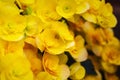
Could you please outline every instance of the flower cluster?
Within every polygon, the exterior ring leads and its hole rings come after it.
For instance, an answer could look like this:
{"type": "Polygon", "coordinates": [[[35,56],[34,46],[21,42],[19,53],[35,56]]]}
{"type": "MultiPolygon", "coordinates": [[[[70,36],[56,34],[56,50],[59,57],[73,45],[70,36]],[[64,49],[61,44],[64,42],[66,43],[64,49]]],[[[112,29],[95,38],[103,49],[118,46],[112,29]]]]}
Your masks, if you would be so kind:
{"type": "Polygon", "coordinates": [[[70,79],[73,80],[102,80],[102,74],[99,72],[102,70],[106,79],[109,80],[119,80],[119,78],[114,74],[117,70],[117,66],[120,65],[120,41],[114,35],[112,28],[116,26],[117,22],[115,15],[113,13],[113,9],[110,3],[106,3],[105,0],[0,0],[0,80],[66,80],[70,79]],[[90,60],[93,65],[94,71],[96,75],[90,74],[88,68],[86,68],[85,63],[90,60]]]}

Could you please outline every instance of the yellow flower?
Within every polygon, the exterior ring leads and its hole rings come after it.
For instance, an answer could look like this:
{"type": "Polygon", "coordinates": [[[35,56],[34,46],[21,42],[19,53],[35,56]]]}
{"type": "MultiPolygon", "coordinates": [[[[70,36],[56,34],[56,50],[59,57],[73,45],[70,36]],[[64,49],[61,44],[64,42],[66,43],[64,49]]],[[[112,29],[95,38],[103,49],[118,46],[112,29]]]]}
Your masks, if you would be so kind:
{"type": "Polygon", "coordinates": [[[119,47],[114,45],[108,45],[110,46],[105,46],[103,51],[102,52],[102,58],[106,63],[106,61],[111,64],[118,65],[120,65],[120,56],[119,51],[120,53],[119,47]],[[113,55],[113,53],[114,53],[114,54],[113,55]]]}
{"type": "Polygon", "coordinates": [[[86,72],[84,67],[81,65],[79,64],[81,63],[76,63],[78,62],[74,63],[70,66],[70,78],[73,80],[80,80],[84,78],[85,76],[85,72],[86,72]]]}
{"type": "Polygon", "coordinates": [[[65,23],[59,22],[53,22],[53,23],[46,28],[45,28],[43,32],[39,34],[36,38],[37,45],[40,50],[42,51],[46,50],[45,51],[51,54],[59,54],[63,53],[66,49],[71,47],[72,46],[73,46],[72,42],[73,44],[73,36],[68,29],[67,25],[65,23]]]}
{"type": "Polygon", "coordinates": [[[87,58],[88,54],[86,49],[84,45],[84,38],[83,40],[82,36],[79,35],[75,37],[75,46],[74,46],[69,49],[68,50],[73,58],[78,62],[85,61],[87,58]]]}
{"type": "Polygon", "coordinates": [[[46,71],[50,74],[57,77],[58,75],[58,70],[59,64],[59,60],[58,56],[49,54],[50,53],[44,53],[43,58],[43,66],[45,70],[46,71]]]}
{"type": "Polygon", "coordinates": [[[73,0],[59,0],[58,3],[57,7],[56,8],[56,12],[57,10],[58,14],[62,16],[62,17],[69,18],[73,16],[75,14],[77,6],[76,2],[73,0]]]}
{"type": "Polygon", "coordinates": [[[40,18],[43,22],[48,23],[53,20],[58,20],[62,17],[59,15],[58,14],[56,11],[57,0],[37,0],[36,5],[35,3],[36,7],[35,10],[36,8],[36,15],[40,17],[40,18]]]}
{"type": "Polygon", "coordinates": [[[2,40],[11,41],[18,41],[24,38],[25,37],[24,32],[24,31],[26,27],[26,18],[23,16],[18,15],[11,17],[7,17],[7,19],[4,18],[4,20],[2,16],[1,20],[2,18],[2,23],[0,25],[0,38],[4,39],[2,40]]]}
{"type": "Polygon", "coordinates": [[[91,6],[89,10],[83,14],[82,13],[82,17],[86,20],[90,22],[92,22],[99,25],[104,28],[111,28],[115,27],[116,23],[117,25],[117,20],[113,13],[113,11],[112,6],[108,3],[105,4],[104,0],[102,1],[98,0],[94,0],[92,1],[88,1],[90,2],[90,6],[91,6]]]}
{"type": "Polygon", "coordinates": [[[7,54],[9,55],[4,57],[4,61],[2,65],[4,65],[4,63],[7,64],[8,62],[10,63],[7,65],[9,66],[4,67],[0,74],[1,76],[0,75],[1,79],[2,80],[33,80],[33,74],[31,70],[30,69],[30,65],[28,61],[25,57],[19,57],[21,56],[15,57],[15,55],[11,55],[7,54]],[[8,60],[5,60],[8,58],[9,59],[9,60],[8,60]],[[11,62],[10,62],[8,61],[10,60],[11,62]],[[11,60],[13,60],[12,62],[11,60]]]}
{"type": "Polygon", "coordinates": [[[57,79],[55,80],[65,80],[69,77],[70,73],[69,67],[63,63],[60,64],[60,60],[58,56],[56,55],[52,55],[48,53],[44,53],[43,58],[43,66],[46,72],[48,72],[50,75],[55,76],[53,77],[57,79]]]}

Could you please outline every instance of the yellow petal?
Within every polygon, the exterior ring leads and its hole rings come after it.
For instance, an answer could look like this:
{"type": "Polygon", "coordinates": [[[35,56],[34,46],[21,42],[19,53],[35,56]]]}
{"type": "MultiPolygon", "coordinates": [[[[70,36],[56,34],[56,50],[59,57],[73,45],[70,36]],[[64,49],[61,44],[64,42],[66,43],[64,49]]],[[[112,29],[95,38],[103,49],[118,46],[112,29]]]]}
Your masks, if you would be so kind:
{"type": "Polygon", "coordinates": [[[90,22],[97,23],[97,19],[95,15],[87,12],[83,14],[82,13],[82,17],[86,20],[90,22]]]}
{"type": "Polygon", "coordinates": [[[11,17],[6,18],[8,19],[3,19],[3,23],[1,24],[0,25],[0,38],[1,38],[8,41],[18,41],[24,38],[25,34],[24,36],[24,30],[26,26],[26,18],[22,16],[18,15],[11,17]]]}
{"type": "Polygon", "coordinates": [[[66,64],[68,60],[68,56],[64,53],[63,53],[59,55],[58,54],[59,60],[59,64],[66,64]]]}
{"type": "Polygon", "coordinates": [[[48,23],[52,21],[53,20],[58,20],[62,17],[59,15],[58,14],[56,11],[57,0],[38,0],[38,2],[36,2],[36,6],[37,4],[36,8],[36,12],[39,17],[40,17],[43,22],[48,23]],[[46,7],[46,5],[47,5],[47,6],[46,7]]]}
{"type": "Polygon", "coordinates": [[[54,76],[58,76],[57,71],[59,63],[59,59],[58,56],[52,55],[48,53],[44,53],[43,58],[43,66],[45,70],[46,71],[50,74],[54,76]]]}
{"type": "Polygon", "coordinates": [[[60,65],[59,68],[60,72],[58,73],[59,77],[58,76],[57,80],[67,80],[70,75],[70,71],[68,66],[64,64],[60,65]]]}
{"type": "Polygon", "coordinates": [[[117,21],[116,17],[112,14],[109,16],[103,16],[105,17],[101,16],[97,16],[98,24],[100,24],[101,27],[106,28],[112,28],[116,26],[117,22],[117,21]]]}
{"type": "Polygon", "coordinates": [[[87,2],[84,2],[80,3],[77,7],[77,11],[76,12],[77,14],[81,14],[87,11],[90,7],[88,3],[87,2]]]}
{"type": "Polygon", "coordinates": [[[76,10],[76,6],[77,8],[76,3],[74,0],[59,0],[58,4],[56,8],[56,10],[60,16],[61,15],[62,17],[69,18],[71,17],[75,14],[76,10]]]}
{"type": "Polygon", "coordinates": [[[83,79],[85,75],[85,71],[84,67],[79,64],[81,63],[75,63],[70,66],[71,75],[70,73],[70,78],[74,80],[78,80],[83,79]]]}

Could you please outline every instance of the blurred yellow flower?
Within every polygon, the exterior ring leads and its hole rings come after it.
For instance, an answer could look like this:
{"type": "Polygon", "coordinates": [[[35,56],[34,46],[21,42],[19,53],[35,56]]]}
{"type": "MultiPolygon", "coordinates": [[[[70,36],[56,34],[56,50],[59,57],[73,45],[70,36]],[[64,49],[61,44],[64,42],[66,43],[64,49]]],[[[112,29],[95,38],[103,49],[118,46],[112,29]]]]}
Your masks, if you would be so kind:
{"type": "Polygon", "coordinates": [[[113,15],[113,11],[112,6],[108,3],[104,4],[106,3],[104,1],[96,0],[91,0],[93,1],[89,1],[90,5],[90,11],[89,9],[86,13],[82,14],[82,17],[86,20],[90,22],[92,22],[99,25],[104,28],[110,28],[108,27],[112,28],[115,27],[116,23],[117,25],[117,20],[115,16],[113,15]]]}
{"type": "Polygon", "coordinates": [[[37,0],[35,6],[36,4],[36,14],[39,18],[40,16],[40,18],[43,22],[48,23],[54,20],[58,20],[62,17],[59,15],[58,15],[57,11],[56,13],[57,0],[37,0]]]}
{"type": "Polygon", "coordinates": [[[104,47],[104,50],[102,52],[102,58],[106,63],[106,61],[111,64],[118,65],[120,65],[120,52],[118,47],[113,45],[111,45],[104,47]],[[113,53],[114,53],[114,54],[113,55],[113,53]]]}
{"type": "MultiPolygon", "coordinates": [[[[112,28],[116,26],[117,20],[113,12],[113,8],[111,4],[104,1],[106,0],[0,0],[0,80],[69,80],[67,79],[76,80],[102,80],[102,76],[99,70],[103,70],[105,79],[118,80],[118,77],[114,73],[120,68],[116,68],[120,65],[120,40],[115,36],[112,28]],[[94,75],[88,74],[90,71],[86,71],[84,67],[81,63],[89,58],[93,64],[95,71],[98,75],[94,75]],[[90,55],[93,51],[94,55],[90,55]]],[[[85,61],[85,66],[89,66],[85,61]]]]}
{"type": "Polygon", "coordinates": [[[14,54],[7,54],[4,56],[2,56],[1,60],[0,69],[2,69],[2,71],[0,73],[1,77],[0,75],[1,80],[33,80],[33,74],[30,68],[31,68],[30,64],[26,58],[26,57],[21,56],[14,54]]]}
{"type": "Polygon", "coordinates": [[[25,37],[24,32],[24,31],[26,27],[26,18],[24,16],[18,15],[16,15],[12,17],[7,17],[7,19],[2,17],[1,20],[2,18],[1,22],[2,21],[0,25],[0,38],[1,38],[8,41],[18,41],[24,38],[25,37]]]}

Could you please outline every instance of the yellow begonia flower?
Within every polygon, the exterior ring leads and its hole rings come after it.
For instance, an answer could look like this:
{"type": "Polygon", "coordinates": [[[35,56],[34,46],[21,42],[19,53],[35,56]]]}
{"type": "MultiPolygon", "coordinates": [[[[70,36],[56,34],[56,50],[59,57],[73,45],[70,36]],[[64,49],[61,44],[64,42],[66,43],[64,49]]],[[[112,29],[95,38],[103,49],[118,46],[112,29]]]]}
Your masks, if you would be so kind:
{"type": "Polygon", "coordinates": [[[43,58],[43,66],[46,72],[47,72],[55,78],[55,80],[65,80],[69,77],[70,73],[69,67],[66,65],[61,63],[61,65],[59,61],[60,61],[59,57],[56,55],[52,55],[48,53],[44,53],[43,58]]]}
{"type": "Polygon", "coordinates": [[[81,65],[79,64],[81,63],[76,63],[78,62],[74,63],[70,66],[70,78],[73,80],[80,80],[84,78],[85,76],[85,72],[86,72],[84,67],[81,65]]]}
{"type": "Polygon", "coordinates": [[[59,15],[58,14],[56,11],[57,0],[37,0],[35,6],[36,4],[36,9],[35,7],[36,11],[36,14],[39,18],[40,16],[40,18],[43,22],[48,23],[53,20],[58,20],[62,17],[59,15]]]}
{"type": "Polygon", "coordinates": [[[49,54],[50,53],[44,53],[43,58],[43,66],[45,70],[46,71],[50,74],[57,77],[58,76],[57,72],[58,74],[59,61],[59,60],[58,56],[49,54]]]}
{"type": "Polygon", "coordinates": [[[120,51],[118,46],[112,45],[108,45],[110,46],[105,46],[103,51],[102,52],[102,58],[106,63],[106,61],[111,64],[118,65],[120,65],[120,51]]]}
{"type": "Polygon", "coordinates": [[[1,80],[33,80],[33,74],[31,70],[30,69],[30,65],[27,59],[24,57],[19,56],[15,57],[15,55],[11,54],[12,55],[9,54],[4,57],[4,60],[2,60],[3,62],[2,63],[2,67],[3,65],[5,66],[1,72],[0,74],[1,76],[0,75],[1,80]],[[3,63],[7,64],[9,65],[4,65],[5,64],[3,63]],[[8,59],[10,60],[7,60],[8,59]],[[11,61],[12,60],[14,61],[11,61]]]}
{"type": "Polygon", "coordinates": [[[19,10],[15,4],[11,2],[7,1],[0,1],[0,17],[4,16],[5,19],[6,15],[8,18],[8,16],[19,15],[19,10]]]}
{"type": "Polygon", "coordinates": [[[27,58],[31,64],[31,70],[32,70],[34,74],[36,74],[43,70],[42,61],[42,60],[38,55],[38,49],[29,44],[25,44],[24,48],[24,52],[27,58]]]}
{"type": "Polygon", "coordinates": [[[27,36],[32,36],[36,35],[36,34],[41,32],[42,31],[44,27],[42,26],[42,22],[41,21],[38,17],[34,16],[27,16],[26,25],[26,27],[25,32],[27,36]]]}
{"type": "Polygon", "coordinates": [[[45,51],[51,54],[60,54],[64,52],[67,48],[69,48],[74,45],[73,40],[73,36],[68,29],[66,24],[62,22],[53,22],[52,24],[54,25],[51,25],[44,29],[44,31],[39,34],[36,38],[37,45],[40,50],[42,51],[46,50],[45,51]]]}
{"type": "Polygon", "coordinates": [[[101,61],[101,63],[103,70],[104,70],[109,73],[111,74],[116,72],[117,70],[117,66],[116,66],[104,61],[101,61]]]}
{"type": "Polygon", "coordinates": [[[46,72],[39,72],[37,75],[35,80],[55,80],[53,76],[46,72]]]}
{"type": "Polygon", "coordinates": [[[83,37],[79,35],[75,37],[75,46],[72,47],[68,50],[73,58],[78,62],[85,61],[87,58],[88,54],[86,49],[84,45],[84,39],[82,38],[83,37]]]}
{"type": "Polygon", "coordinates": [[[68,18],[72,17],[75,13],[76,11],[77,5],[75,1],[73,0],[59,0],[57,5],[56,10],[60,16],[61,15],[63,17],[68,18]]]}
{"type": "Polygon", "coordinates": [[[112,6],[108,3],[104,4],[106,3],[103,1],[97,0],[93,0],[93,1],[90,0],[88,1],[93,3],[90,3],[90,7],[91,6],[89,10],[83,14],[82,13],[82,17],[86,20],[90,22],[92,22],[99,25],[104,28],[110,28],[108,27],[112,28],[115,27],[116,23],[117,25],[117,20],[113,13],[113,11],[112,6]],[[95,3],[93,2],[95,1],[95,3]]]}
{"type": "Polygon", "coordinates": [[[2,16],[1,20],[2,18],[1,22],[2,21],[0,25],[0,38],[4,39],[2,40],[11,41],[18,41],[24,38],[25,34],[24,36],[24,31],[26,27],[26,18],[23,16],[17,15],[13,17],[7,17],[7,19],[3,18],[2,16]]]}

